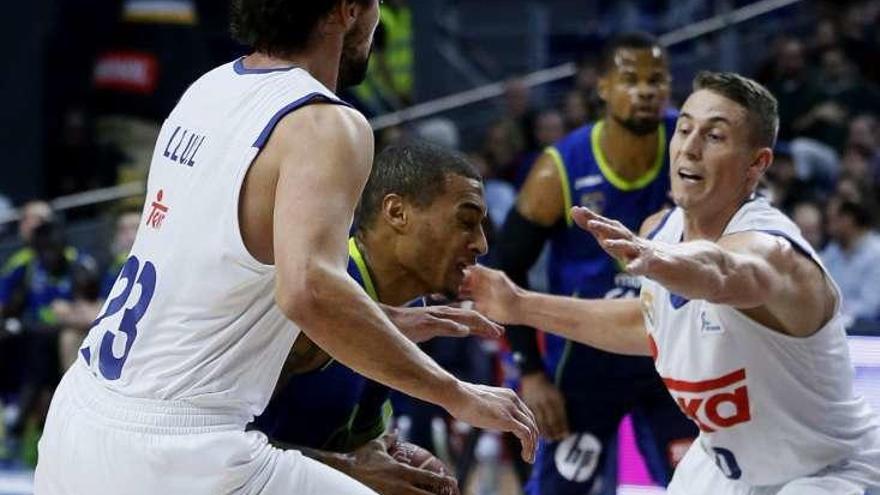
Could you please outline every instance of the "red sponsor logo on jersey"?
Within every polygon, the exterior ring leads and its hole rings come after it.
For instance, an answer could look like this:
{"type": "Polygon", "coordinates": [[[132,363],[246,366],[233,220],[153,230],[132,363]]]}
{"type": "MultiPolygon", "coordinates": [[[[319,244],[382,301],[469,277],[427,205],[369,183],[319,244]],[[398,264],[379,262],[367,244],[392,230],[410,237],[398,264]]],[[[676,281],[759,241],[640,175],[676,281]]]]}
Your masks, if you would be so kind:
{"type": "Polygon", "coordinates": [[[147,218],[146,223],[147,226],[157,230],[161,228],[163,222],[167,215],[169,209],[168,206],[162,203],[164,192],[160,189],[157,194],[156,200],[151,203],[150,213],[147,218]]]}
{"type": "Polygon", "coordinates": [[[152,94],[158,83],[158,62],[155,55],[149,53],[130,51],[111,51],[103,54],[97,59],[93,76],[95,88],[143,94],[152,94]]]}
{"type": "Polygon", "coordinates": [[[667,387],[683,412],[695,422],[702,432],[712,432],[750,421],[751,417],[748,390],[746,383],[746,369],[740,369],[714,379],[692,382],[667,378],[663,378],[667,387]]]}

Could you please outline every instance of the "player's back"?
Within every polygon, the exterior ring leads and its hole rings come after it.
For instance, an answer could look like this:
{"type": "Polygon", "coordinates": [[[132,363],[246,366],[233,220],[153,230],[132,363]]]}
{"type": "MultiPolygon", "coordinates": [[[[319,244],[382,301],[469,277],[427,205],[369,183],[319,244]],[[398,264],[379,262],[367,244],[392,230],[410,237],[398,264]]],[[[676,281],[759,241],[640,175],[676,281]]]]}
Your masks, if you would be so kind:
{"type": "Polygon", "coordinates": [[[107,387],[128,397],[185,401],[196,406],[238,411],[244,422],[264,408],[298,329],[276,307],[274,297],[275,267],[260,263],[249,254],[242,240],[238,221],[239,195],[245,175],[279,120],[288,113],[313,101],[339,102],[332,93],[301,68],[246,70],[241,59],[208,72],[188,89],[162,127],[154,152],[149,175],[147,197],[136,242],[80,354],[94,374],[107,387]]]}

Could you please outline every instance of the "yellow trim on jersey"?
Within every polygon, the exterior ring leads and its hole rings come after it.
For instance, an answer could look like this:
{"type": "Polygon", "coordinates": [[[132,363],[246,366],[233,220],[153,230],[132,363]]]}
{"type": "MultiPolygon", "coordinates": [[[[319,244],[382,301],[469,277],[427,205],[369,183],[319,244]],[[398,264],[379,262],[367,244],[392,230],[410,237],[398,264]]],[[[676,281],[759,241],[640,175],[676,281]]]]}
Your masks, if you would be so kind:
{"type": "Polygon", "coordinates": [[[364,288],[367,293],[374,301],[378,301],[378,295],[371,278],[363,256],[358,248],[354,237],[350,237],[348,243],[349,255],[356,265],[364,283],[364,288]]]}
{"type": "Polygon", "coordinates": [[[634,180],[627,180],[619,176],[608,163],[601,148],[601,131],[604,126],[604,121],[600,120],[593,127],[591,134],[591,144],[594,157],[603,176],[613,185],[617,188],[623,191],[631,191],[643,188],[652,182],[657,176],[661,170],[666,149],[666,131],[665,126],[662,122],[658,127],[658,141],[656,158],[653,167],[640,177],[634,180]]]}
{"type": "Polygon", "coordinates": [[[564,214],[567,226],[573,226],[573,220],[571,216],[571,210],[573,205],[572,201],[570,183],[564,161],[558,150],[554,147],[550,145],[545,151],[553,160],[559,174],[563,194],[565,211],[564,214]]]}

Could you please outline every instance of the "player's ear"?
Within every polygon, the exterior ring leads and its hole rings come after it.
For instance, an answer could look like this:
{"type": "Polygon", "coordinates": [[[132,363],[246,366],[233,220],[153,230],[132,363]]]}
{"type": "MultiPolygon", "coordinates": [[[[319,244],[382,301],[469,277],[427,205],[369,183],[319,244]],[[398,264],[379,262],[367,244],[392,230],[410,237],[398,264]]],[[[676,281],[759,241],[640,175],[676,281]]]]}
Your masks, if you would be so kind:
{"type": "Polygon", "coordinates": [[[382,216],[384,221],[390,226],[397,231],[405,230],[409,223],[410,218],[408,205],[404,198],[396,194],[391,193],[386,195],[383,199],[382,204],[382,216]]]}
{"type": "Polygon", "coordinates": [[[754,154],[753,159],[748,169],[747,174],[749,180],[757,183],[772,163],[774,157],[772,149],[768,147],[762,147],[754,154]]]}
{"type": "Polygon", "coordinates": [[[344,0],[338,3],[330,12],[327,19],[332,23],[346,30],[356,23],[359,12],[360,5],[355,0],[344,0]]]}

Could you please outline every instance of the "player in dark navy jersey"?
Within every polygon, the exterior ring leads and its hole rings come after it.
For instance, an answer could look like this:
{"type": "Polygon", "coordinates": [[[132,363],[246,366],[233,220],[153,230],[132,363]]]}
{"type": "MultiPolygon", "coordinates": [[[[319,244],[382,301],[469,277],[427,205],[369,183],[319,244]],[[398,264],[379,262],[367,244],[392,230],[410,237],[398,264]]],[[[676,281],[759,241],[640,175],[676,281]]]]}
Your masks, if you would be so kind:
{"type": "MultiPolygon", "coordinates": [[[[671,86],[666,53],[652,36],[633,32],[614,39],[602,54],[598,92],[606,107],[603,119],[578,128],[543,153],[530,173],[499,237],[498,256],[501,266],[513,279],[524,283],[526,271],[535,262],[546,240],[550,242],[549,279],[551,293],[589,298],[637,297],[640,279],[626,275],[589,235],[574,226],[569,213],[573,205],[587,206],[637,229],[646,217],[665,207],[669,189],[667,145],[675,126],[675,113],[665,109],[671,86]]],[[[516,326],[507,333],[522,374],[521,393],[526,403],[535,411],[544,438],[526,491],[531,495],[592,493],[599,477],[610,494],[616,487],[615,456],[610,455],[622,417],[632,412],[641,450],[656,481],[666,484],[679,453],[683,453],[696,433],[667,394],[650,359],[618,356],[548,335],[541,355],[535,330],[516,326]]]]}
{"type": "MultiPolygon", "coordinates": [[[[486,252],[486,240],[482,227],[486,212],[481,178],[474,168],[459,154],[425,143],[416,142],[389,147],[377,157],[358,209],[355,235],[350,238],[348,272],[375,301],[390,307],[421,308],[391,312],[393,318],[424,319],[423,332],[407,335],[414,341],[422,341],[437,335],[462,336],[472,333],[498,337],[501,329],[473,312],[442,306],[426,307],[422,296],[436,294],[454,297],[463,276],[463,270],[486,252]]],[[[302,334],[295,344],[276,394],[265,412],[256,420],[256,426],[278,442],[340,452],[349,452],[380,436],[385,431],[391,411],[387,388],[365,378],[330,358],[302,334]]],[[[411,329],[419,325],[406,324],[399,327],[411,329]]],[[[339,331],[358,331],[354,328],[339,331]]]]}

